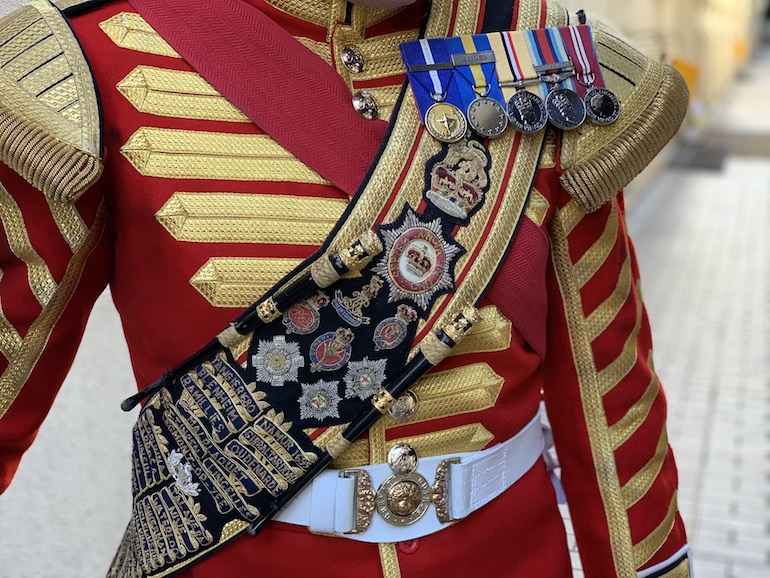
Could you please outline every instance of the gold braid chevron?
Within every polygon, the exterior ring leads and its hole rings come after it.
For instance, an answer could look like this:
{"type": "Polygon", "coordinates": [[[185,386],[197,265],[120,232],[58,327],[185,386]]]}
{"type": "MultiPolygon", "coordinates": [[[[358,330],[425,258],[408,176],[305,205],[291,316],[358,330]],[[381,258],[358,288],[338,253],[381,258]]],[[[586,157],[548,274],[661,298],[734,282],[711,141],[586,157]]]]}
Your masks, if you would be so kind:
{"type": "Polygon", "coordinates": [[[4,416],[28,379],[40,357],[52,331],[70,300],[75,290],[86,262],[101,237],[108,212],[106,202],[102,201],[93,224],[84,242],[73,256],[58,287],[40,315],[33,323],[27,332],[17,355],[11,359],[7,368],[0,377],[0,419],[4,416]]]}
{"type": "Polygon", "coordinates": [[[43,307],[47,306],[57,289],[57,285],[47,265],[35,249],[31,243],[21,210],[16,202],[4,186],[0,182],[0,219],[10,248],[13,253],[27,267],[27,275],[30,288],[39,303],[43,307]]]}
{"type": "Polygon", "coordinates": [[[586,328],[579,283],[575,276],[569,250],[568,236],[562,221],[561,213],[557,211],[551,226],[551,251],[560,291],[562,296],[583,409],[596,471],[598,486],[604,507],[615,569],[615,575],[619,578],[636,578],[636,565],[629,554],[632,550],[632,541],[627,514],[616,467],[614,463],[614,447],[612,437],[606,425],[607,419],[603,404],[603,396],[607,389],[599,380],[594,358],[590,333],[586,328]]]}
{"type": "Polygon", "coordinates": [[[599,490],[605,510],[616,575],[623,578],[635,578],[637,569],[647,562],[665,542],[673,528],[676,514],[676,495],[672,499],[671,508],[657,529],[637,544],[633,545],[627,511],[648,494],[659,475],[669,451],[666,428],[662,427],[652,457],[621,487],[615,459],[615,451],[625,451],[622,447],[646,421],[660,392],[658,377],[654,374],[651,351],[640,360],[639,335],[643,325],[644,315],[640,284],[633,278],[630,255],[620,265],[612,293],[587,316],[584,311],[581,291],[600,271],[602,265],[608,262],[612,249],[618,244],[620,223],[623,217],[616,202],[606,209],[606,223],[603,231],[581,258],[574,263],[570,255],[569,234],[582,225],[580,216],[585,214],[573,200],[555,215],[551,228],[551,250],[559,287],[563,300],[570,341],[599,490]],[[637,400],[616,423],[608,425],[603,398],[641,363],[650,369],[650,382],[637,400]],[[622,348],[615,358],[600,370],[597,366],[593,348],[594,343],[627,306],[630,299],[635,303],[634,324],[630,329],[622,348]]]}
{"type": "Polygon", "coordinates": [[[156,213],[156,219],[176,240],[184,242],[280,244],[320,246],[327,237],[347,207],[347,201],[340,198],[328,198],[297,196],[281,194],[251,194],[218,192],[206,193],[176,192],[156,213]],[[291,230],[291,238],[287,239],[286,230],[291,230]]]}
{"type": "Polygon", "coordinates": [[[117,84],[118,91],[140,112],[167,117],[245,123],[251,122],[247,117],[224,97],[196,72],[166,69],[148,66],[138,66],[117,84]]]}
{"type": "Polygon", "coordinates": [[[118,47],[139,52],[179,59],[182,57],[138,14],[129,12],[122,12],[99,24],[102,30],[118,47]]]}
{"type": "Polygon", "coordinates": [[[141,175],[161,178],[254,181],[285,181],[303,183],[328,184],[325,180],[273,140],[270,136],[262,134],[241,134],[143,127],[135,132],[121,149],[123,155],[141,175]]]}

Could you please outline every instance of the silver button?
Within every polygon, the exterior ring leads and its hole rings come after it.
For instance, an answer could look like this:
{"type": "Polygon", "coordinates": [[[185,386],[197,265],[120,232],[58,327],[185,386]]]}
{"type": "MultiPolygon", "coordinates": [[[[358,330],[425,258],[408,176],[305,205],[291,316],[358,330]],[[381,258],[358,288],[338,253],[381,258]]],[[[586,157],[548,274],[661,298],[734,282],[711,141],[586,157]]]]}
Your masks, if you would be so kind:
{"type": "Polygon", "coordinates": [[[392,417],[398,420],[405,420],[411,418],[416,412],[418,405],[418,398],[416,394],[410,390],[408,390],[398,398],[396,402],[389,410],[392,417]]]}
{"type": "Polygon", "coordinates": [[[362,53],[357,46],[349,45],[344,47],[341,53],[341,59],[345,67],[351,72],[357,74],[363,72],[365,65],[365,60],[362,53]]]}
{"type": "Polygon", "coordinates": [[[359,115],[368,120],[373,120],[379,117],[378,104],[370,93],[365,91],[358,91],[353,95],[352,102],[354,108],[359,115]]]}

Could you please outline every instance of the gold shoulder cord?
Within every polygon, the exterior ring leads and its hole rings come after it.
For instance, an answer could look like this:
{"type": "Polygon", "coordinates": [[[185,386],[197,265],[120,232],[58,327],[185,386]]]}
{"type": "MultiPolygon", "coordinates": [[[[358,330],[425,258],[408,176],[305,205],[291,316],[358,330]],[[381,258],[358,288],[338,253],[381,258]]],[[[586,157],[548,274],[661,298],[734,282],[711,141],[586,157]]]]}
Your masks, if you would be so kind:
{"type": "Polygon", "coordinates": [[[640,173],[675,135],[687,111],[689,93],[685,82],[679,73],[671,67],[649,59],[616,37],[599,22],[591,22],[598,56],[606,84],[622,102],[622,115],[613,125],[602,127],[588,123],[579,131],[565,134],[562,149],[562,184],[586,213],[595,211],[640,173]]]}
{"type": "Polygon", "coordinates": [[[73,202],[98,179],[102,171],[100,120],[96,92],[90,70],[77,41],[61,13],[45,0],[33,0],[30,4],[5,18],[0,26],[0,57],[10,64],[0,69],[0,160],[12,168],[32,185],[54,200],[66,203],[73,202]]]}

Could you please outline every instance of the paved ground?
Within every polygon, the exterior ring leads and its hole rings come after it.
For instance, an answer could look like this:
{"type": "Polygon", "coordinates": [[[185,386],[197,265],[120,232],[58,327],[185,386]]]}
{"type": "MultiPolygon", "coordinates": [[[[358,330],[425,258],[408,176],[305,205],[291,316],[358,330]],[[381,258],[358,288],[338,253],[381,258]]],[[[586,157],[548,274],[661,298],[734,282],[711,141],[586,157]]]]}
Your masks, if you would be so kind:
{"type": "MultiPolygon", "coordinates": [[[[636,241],[656,346],[656,364],[669,397],[671,442],[677,453],[681,475],[680,504],[695,552],[697,578],[757,578],[770,576],[770,315],[770,232],[770,150],[770,110],[758,106],[770,87],[770,58],[759,59],[718,112],[699,146],[686,148],[678,163],[630,201],[630,227],[636,241]]],[[[119,323],[107,296],[98,303],[74,369],[32,450],[26,456],[14,483],[0,501],[0,578],[88,578],[103,575],[129,517],[129,434],[132,418],[118,410],[119,401],[133,390],[126,351],[119,338],[119,323]]]]}

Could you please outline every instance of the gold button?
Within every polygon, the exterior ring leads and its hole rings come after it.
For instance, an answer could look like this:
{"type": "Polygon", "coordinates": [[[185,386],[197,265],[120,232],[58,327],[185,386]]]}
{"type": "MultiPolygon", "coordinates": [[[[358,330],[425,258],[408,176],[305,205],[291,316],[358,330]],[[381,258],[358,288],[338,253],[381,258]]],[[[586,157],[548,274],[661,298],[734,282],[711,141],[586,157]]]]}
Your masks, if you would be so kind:
{"type": "Polygon", "coordinates": [[[379,117],[378,104],[370,93],[365,91],[358,91],[353,95],[352,102],[354,108],[359,115],[368,120],[373,120],[379,117]]]}
{"type": "Polygon", "coordinates": [[[341,53],[341,59],[345,67],[351,72],[357,74],[363,72],[365,66],[365,62],[362,52],[355,46],[349,45],[344,47],[341,53]]]}

